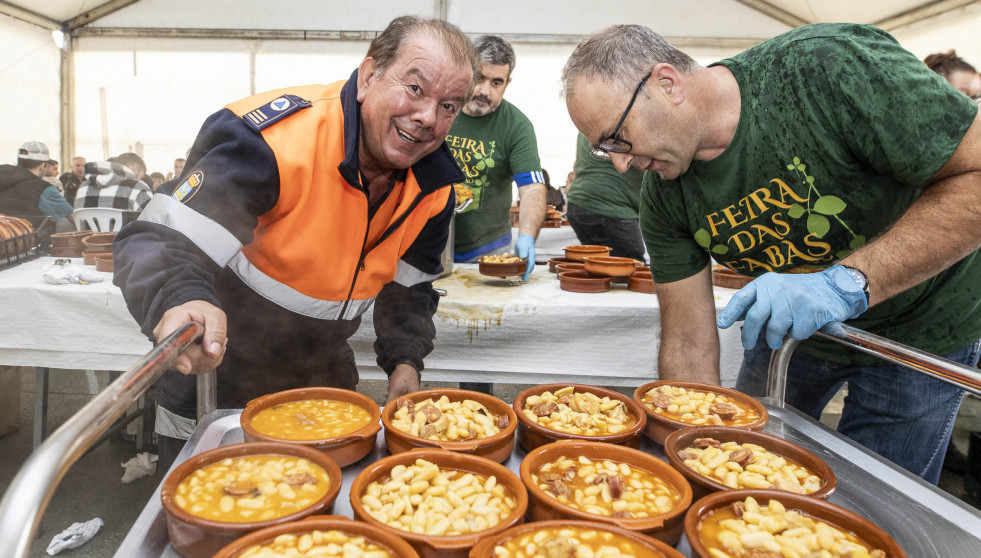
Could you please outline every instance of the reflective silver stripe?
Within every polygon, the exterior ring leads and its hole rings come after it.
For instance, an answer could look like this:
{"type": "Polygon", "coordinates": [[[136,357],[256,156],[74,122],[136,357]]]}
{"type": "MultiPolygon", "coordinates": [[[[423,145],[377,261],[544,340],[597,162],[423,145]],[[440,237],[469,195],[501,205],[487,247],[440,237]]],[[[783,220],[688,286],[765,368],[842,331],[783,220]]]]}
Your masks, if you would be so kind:
{"type": "Polygon", "coordinates": [[[403,260],[400,259],[397,264],[396,274],[393,281],[405,287],[411,287],[417,284],[434,281],[439,277],[439,274],[432,274],[426,273],[403,260]]]}
{"type": "Polygon", "coordinates": [[[140,220],[164,225],[187,236],[190,240],[221,267],[226,266],[232,258],[239,254],[243,246],[229,231],[213,220],[197,212],[164,193],[156,193],[140,215],[140,220]]]}
{"type": "Polygon", "coordinates": [[[344,306],[344,301],[329,301],[308,296],[268,276],[252,264],[243,254],[239,252],[231,260],[228,265],[244,283],[248,285],[259,294],[279,306],[298,314],[314,318],[334,320],[356,318],[365,312],[374,301],[374,297],[366,299],[352,299],[349,303],[347,309],[341,317],[341,311],[344,306]]]}

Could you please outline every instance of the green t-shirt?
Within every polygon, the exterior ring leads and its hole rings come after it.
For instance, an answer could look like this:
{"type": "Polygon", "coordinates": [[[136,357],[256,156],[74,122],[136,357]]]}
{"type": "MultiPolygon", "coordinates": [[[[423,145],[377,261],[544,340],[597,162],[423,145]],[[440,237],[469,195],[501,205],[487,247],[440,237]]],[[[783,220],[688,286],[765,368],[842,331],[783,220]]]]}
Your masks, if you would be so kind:
{"type": "Polygon", "coordinates": [[[640,189],[644,172],[631,167],[626,173],[618,172],[611,161],[597,158],[591,155],[592,147],[587,138],[580,133],[577,139],[577,147],[575,167],[575,177],[568,191],[568,201],[577,206],[602,216],[619,219],[638,219],[638,214],[640,189]]]}
{"type": "Polygon", "coordinates": [[[520,110],[503,99],[498,108],[487,116],[475,117],[460,113],[445,140],[454,158],[466,176],[466,185],[473,190],[474,200],[467,210],[455,216],[455,252],[462,255],[511,235],[510,212],[512,200],[511,184],[516,174],[542,171],[533,124],[520,110]]]}
{"type": "MultiPolygon", "coordinates": [[[[742,102],[739,124],[729,147],[712,161],[694,161],[688,171],[675,180],[665,180],[649,172],[642,191],[641,220],[656,282],[670,282],[689,277],[704,268],[710,257],[741,274],[758,276],[766,272],[811,271],[825,268],[883,232],[901,216],[920,194],[920,187],[951,157],[979,109],[879,28],[848,24],[817,24],[798,28],[721,62],[738,80],[742,102]]],[[[872,308],[848,324],[942,356],[981,338],[981,259],[976,252],[940,274],[872,308]]],[[[878,363],[882,361],[826,341],[808,340],[800,348],[819,358],[837,362],[878,363]]]]}

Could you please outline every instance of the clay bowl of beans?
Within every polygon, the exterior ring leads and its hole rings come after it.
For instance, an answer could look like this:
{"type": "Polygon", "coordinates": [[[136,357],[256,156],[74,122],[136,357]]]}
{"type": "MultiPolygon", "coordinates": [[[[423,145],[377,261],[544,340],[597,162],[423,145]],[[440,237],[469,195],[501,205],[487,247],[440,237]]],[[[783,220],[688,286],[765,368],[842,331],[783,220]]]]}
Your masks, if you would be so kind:
{"type": "Polygon", "coordinates": [[[660,558],[683,558],[683,554],[663,542],[611,524],[590,521],[568,520],[554,520],[528,523],[511,528],[498,535],[481,539],[470,553],[469,558],[521,558],[546,555],[544,548],[556,549],[559,556],[598,556],[660,558]]]}
{"type": "Polygon", "coordinates": [[[339,556],[342,548],[344,556],[369,556],[375,558],[418,558],[418,553],[404,540],[375,526],[338,516],[315,516],[306,519],[260,530],[241,537],[218,552],[213,558],[240,558],[270,556],[288,556],[298,558],[309,558],[329,556],[339,556]]]}
{"type": "Polygon", "coordinates": [[[480,274],[495,277],[510,277],[523,275],[527,270],[527,258],[523,259],[516,255],[511,254],[486,255],[478,259],[478,270],[480,274]]]}
{"type": "Polygon", "coordinates": [[[611,251],[610,247],[598,245],[574,245],[564,247],[564,252],[565,258],[575,261],[584,262],[586,257],[590,257],[609,256],[611,251]]]}
{"type": "Polygon", "coordinates": [[[384,458],[366,467],[352,482],[350,497],[355,518],[390,532],[408,541],[421,556],[428,558],[463,558],[480,538],[495,535],[523,521],[528,507],[528,495],[518,476],[500,464],[482,457],[438,449],[415,449],[384,458]]]}
{"type": "Polygon", "coordinates": [[[670,545],[677,543],[683,531],[684,514],[692,502],[692,490],[687,480],[666,462],[642,451],[622,446],[578,440],[568,440],[540,446],[527,454],[520,465],[520,477],[529,493],[529,516],[533,521],[571,519],[605,522],[653,537],[670,545]]]}
{"type": "Polygon", "coordinates": [[[368,397],[355,391],[325,387],[312,387],[289,390],[263,396],[251,401],[242,412],[240,420],[245,441],[274,441],[308,446],[326,454],[341,468],[363,459],[373,449],[380,427],[380,411],[378,405],[368,397]]]}
{"type": "Polygon", "coordinates": [[[670,433],[676,430],[692,426],[727,426],[761,432],[769,420],[769,416],[764,406],[752,397],[735,390],[709,384],[669,380],[643,384],[634,391],[633,400],[641,406],[647,417],[645,434],[657,443],[662,444],[670,433]]]}
{"type": "Polygon", "coordinates": [[[339,467],[323,453],[301,445],[270,442],[253,442],[224,446],[195,455],[170,472],[161,486],[162,505],[166,513],[168,536],[173,547],[185,558],[209,558],[220,549],[246,533],[301,519],[317,513],[329,513],[340,490],[342,479],[339,467]]]}
{"type": "Polygon", "coordinates": [[[438,448],[481,456],[497,462],[505,462],[511,455],[514,444],[514,434],[517,427],[517,418],[512,408],[504,402],[491,395],[465,390],[446,388],[409,393],[386,405],[382,413],[387,449],[393,454],[423,447],[438,448]]]}
{"type": "Polygon", "coordinates": [[[906,558],[906,553],[887,533],[864,517],[821,499],[774,490],[732,490],[714,493],[695,502],[685,516],[685,531],[694,557],[700,558],[764,556],[787,556],[843,558],[906,558]]]}
{"type": "Polygon", "coordinates": [[[768,434],[730,427],[700,426],[673,431],[665,440],[664,449],[669,462],[691,482],[696,500],[716,491],[739,489],[773,489],[825,499],[833,493],[837,485],[836,477],[832,469],[816,455],[796,444],[768,434]]]}
{"type": "Polygon", "coordinates": [[[522,447],[530,451],[544,444],[560,440],[576,439],[617,444],[637,448],[647,420],[643,410],[639,404],[619,392],[599,387],[580,384],[555,383],[535,386],[520,393],[514,399],[513,408],[518,418],[517,438],[522,447]]]}

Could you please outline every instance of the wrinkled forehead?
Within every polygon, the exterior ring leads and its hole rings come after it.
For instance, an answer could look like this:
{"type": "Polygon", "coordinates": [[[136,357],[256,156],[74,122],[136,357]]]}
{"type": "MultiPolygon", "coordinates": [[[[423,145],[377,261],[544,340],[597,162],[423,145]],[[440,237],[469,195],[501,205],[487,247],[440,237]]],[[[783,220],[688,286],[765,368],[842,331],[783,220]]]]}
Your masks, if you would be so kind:
{"type": "Polygon", "coordinates": [[[470,65],[457,61],[443,42],[426,32],[417,32],[408,39],[399,56],[391,66],[402,77],[414,76],[431,86],[445,88],[447,96],[462,98],[466,96],[472,80],[472,69],[470,65]]]}
{"type": "Polygon", "coordinates": [[[598,77],[582,77],[571,82],[566,97],[567,107],[571,118],[576,126],[593,145],[598,145],[602,140],[611,136],[618,121],[629,101],[629,94],[625,94],[609,83],[598,77]]]}

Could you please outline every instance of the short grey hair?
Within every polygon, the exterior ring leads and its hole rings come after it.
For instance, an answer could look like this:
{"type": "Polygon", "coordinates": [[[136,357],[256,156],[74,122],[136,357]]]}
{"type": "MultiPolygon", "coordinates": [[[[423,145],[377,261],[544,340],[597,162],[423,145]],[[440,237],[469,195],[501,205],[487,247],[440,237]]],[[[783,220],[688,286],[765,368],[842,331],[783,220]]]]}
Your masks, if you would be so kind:
{"type": "Polygon", "coordinates": [[[492,65],[508,65],[508,76],[510,77],[516,63],[515,53],[511,44],[499,36],[491,35],[481,35],[474,42],[481,64],[492,65]]]}
{"type": "Polygon", "coordinates": [[[659,63],[668,63],[683,73],[693,73],[701,67],[691,57],[672,46],[659,34],[644,26],[620,24],[609,27],[587,37],[576,47],[566,64],[561,74],[562,94],[566,96],[570,95],[572,83],[580,78],[597,76],[617,87],[632,88],[659,63]]]}

